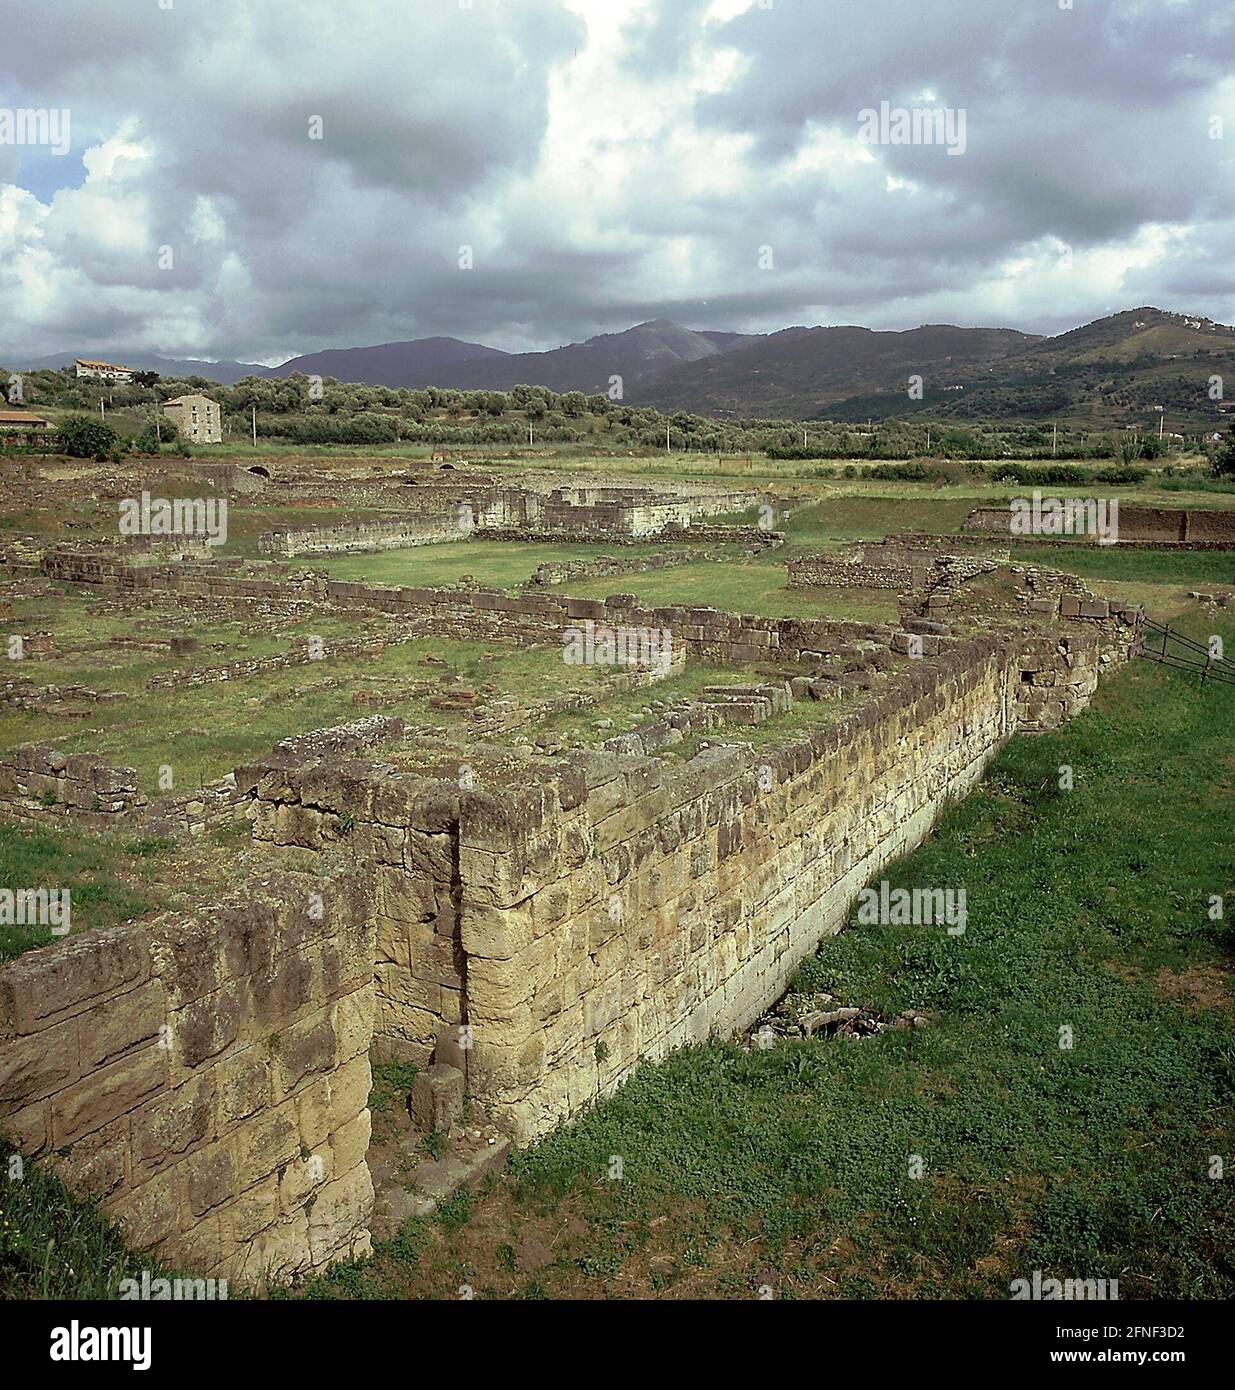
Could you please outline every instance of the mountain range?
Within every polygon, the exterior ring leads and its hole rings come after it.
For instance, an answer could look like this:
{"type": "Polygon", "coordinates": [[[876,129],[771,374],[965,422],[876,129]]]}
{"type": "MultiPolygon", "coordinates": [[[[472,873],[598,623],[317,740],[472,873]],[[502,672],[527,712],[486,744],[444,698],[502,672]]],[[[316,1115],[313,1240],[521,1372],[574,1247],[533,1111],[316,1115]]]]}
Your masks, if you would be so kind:
{"type": "MultiPolygon", "coordinates": [[[[235,362],[211,363],[116,351],[105,358],[170,375],[199,375],[229,386],[245,375],[285,378],[297,372],[390,387],[506,390],[518,384],[542,385],[557,391],[607,392],[619,376],[625,402],[705,415],[856,420],[916,415],[946,418],[1056,418],[1096,427],[1155,420],[1158,405],[1181,424],[1202,425],[1223,409],[1209,389],[1216,375],[1235,383],[1235,329],[1206,319],[1145,307],[1123,311],[1052,338],[1011,329],[927,325],[904,331],[878,331],[856,326],[796,327],[765,335],[690,330],[663,318],[545,352],[515,354],[447,337],[316,352],[270,368],[235,362]]],[[[70,354],[27,364],[27,369],[72,364],[70,354]]]]}

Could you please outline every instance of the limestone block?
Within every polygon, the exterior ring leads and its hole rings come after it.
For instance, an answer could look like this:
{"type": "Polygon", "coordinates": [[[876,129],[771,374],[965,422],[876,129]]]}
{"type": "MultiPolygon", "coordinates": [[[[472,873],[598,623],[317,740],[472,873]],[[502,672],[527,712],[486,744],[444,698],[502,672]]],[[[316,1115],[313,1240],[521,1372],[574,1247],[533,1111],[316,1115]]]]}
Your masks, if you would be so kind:
{"type": "Polygon", "coordinates": [[[208,1212],[222,1205],[233,1196],[236,1186],[235,1163],[230,1144],[225,1141],[197,1151],[186,1159],[179,1171],[188,1208],[194,1217],[199,1219],[208,1212]]]}
{"type": "Polygon", "coordinates": [[[0,1043],[0,1116],[10,1115],[35,1101],[59,1091],[78,1078],[78,1020],[71,1019],[34,1035],[0,1043]]]}
{"type": "Polygon", "coordinates": [[[48,949],[26,953],[0,971],[0,1020],[8,1020],[18,1033],[29,1033],[80,1010],[99,998],[111,996],[150,977],[150,956],[146,932],[129,926],[104,929],[67,937],[48,949]]]}
{"type": "Polygon", "coordinates": [[[117,1059],[126,1053],[155,1041],[166,1018],[165,993],[161,981],[151,980],[137,988],[94,1007],[81,1016],[79,1023],[79,1041],[81,1065],[86,1072],[117,1059]]]}
{"type": "Polygon", "coordinates": [[[308,1152],[303,1151],[278,1171],[280,1210],[285,1214],[305,1206],[313,1194],[335,1176],[334,1158],[332,1148],[327,1144],[308,1152]]]}
{"type": "Polygon", "coordinates": [[[183,1084],[150,1102],[132,1117],[131,1139],[133,1181],[142,1182],[212,1138],[217,1131],[216,1116],[216,1078],[212,1073],[195,1075],[183,1084]]]}
{"type": "Polygon", "coordinates": [[[99,1128],[148,1100],[167,1084],[169,1072],[168,1053],[162,1049],[150,1047],[142,1052],[90,1074],[58,1094],[52,1102],[52,1142],[55,1147],[62,1147],[99,1128]]]}
{"type": "MultiPolygon", "coordinates": [[[[2,1132],[17,1148],[22,1154],[36,1158],[45,1150],[49,1142],[50,1105],[46,1100],[37,1103],[3,1116],[2,1132]]],[[[4,1109],[0,1105],[0,1114],[4,1109]]]]}
{"type": "Polygon", "coordinates": [[[238,1190],[243,1190],[267,1177],[299,1154],[301,1145],[299,1124],[295,1100],[289,1100],[276,1108],[256,1116],[239,1127],[235,1136],[236,1176],[238,1190]]]}
{"type": "Polygon", "coordinates": [[[217,1087],[218,1129],[222,1132],[271,1104],[273,1094],[270,1073],[270,1058],[267,1043],[254,1045],[221,1061],[212,1073],[217,1087]]]}
{"type": "Polygon", "coordinates": [[[489,905],[488,901],[467,899],[463,904],[461,914],[461,937],[463,949],[467,955],[493,959],[509,959],[527,948],[535,937],[531,900],[525,900],[514,906],[489,905]]]}
{"type": "Polygon", "coordinates": [[[372,1079],[370,1063],[367,1056],[361,1055],[329,1075],[329,1106],[327,1114],[329,1121],[328,1134],[337,1129],[367,1108],[372,1079]]]}
{"type": "Polygon", "coordinates": [[[99,1199],[105,1199],[119,1189],[126,1179],[126,1160],[128,1152],[128,1138],[126,1122],[121,1118],[77,1143],[65,1154],[52,1154],[48,1161],[65,1183],[75,1192],[84,1193],[99,1199]]]}
{"type": "Polygon", "coordinates": [[[313,1265],[321,1266],[342,1255],[357,1257],[371,1247],[366,1228],[374,1205],[374,1189],[367,1165],[359,1164],[349,1173],[337,1178],[318,1192],[309,1215],[308,1239],[313,1265]]]}
{"type": "Polygon", "coordinates": [[[339,1064],[345,1063],[368,1050],[372,1037],[375,1017],[376,997],[376,987],[372,983],[341,998],[335,1006],[334,1023],[337,1047],[335,1061],[339,1064]]]}
{"type": "Polygon", "coordinates": [[[173,1050],[177,1063],[183,1067],[194,1068],[222,1052],[236,1040],[239,1034],[242,1016],[242,1005],[239,986],[230,985],[190,1003],[172,1015],[170,1026],[173,1050]]]}
{"type": "Polygon", "coordinates": [[[238,1245],[249,1241],[261,1231],[273,1224],[279,1216],[278,1176],[273,1176],[242,1193],[227,1206],[223,1216],[233,1242],[238,1245]]]}
{"type": "Polygon", "coordinates": [[[375,969],[379,1031],[384,1031],[389,1019],[397,1017],[402,1010],[422,1010],[436,1016],[441,1012],[441,986],[437,981],[419,979],[405,968],[380,962],[375,969]]]}
{"type": "Polygon", "coordinates": [[[311,1074],[329,1071],[336,1062],[337,1039],[330,1011],[314,1015],[280,1030],[271,1045],[272,1071],[276,1097],[283,1097],[291,1093],[311,1074]]]}
{"type": "Polygon", "coordinates": [[[337,1130],[330,1138],[333,1172],[343,1174],[365,1161],[371,1138],[371,1117],[369,1111],[365,1110],[337,1130]]]}
{"type": "Polygon", "coordinates": [[[136,1249],[145,1250],[165,1241],[177,1230],[178,1210],[174,1172],[168,1171],[136,1187],[126,1187],[104,1204],[108,1215],[123,1227],[127,1243],[136,1249]]]}
{"type": "Polygon", "coordinates": [[[543,938],[518,956],[509,959],[475,958],[469,964],[468,987],[469,1012],[473,1020],[512,1020],[527,1014],[529,1004],[540,986],[552,978],[554,956],[547,939],[543,938]]]}
{"type": "Polygon", "coordinates": [[[439,1062],[415,1076],[411,1095],[411,1111],[413,1120],[421,1131],[447,1133],[453,1130],[462,1118],[466,1083],[464,1073],[455,1067],[439,1062]]]}
{"type": "Polygon", "coordinates": [[[376,894],[375,905],[378,915],[408,923],[430,921],[436,916],[438,909],[436,886],[428,876],[422,873],[405,871],[400,864],[399,868],[380,866],[376,872],[376,894]]]}
{"type": "Polygon", "coordinates": [[[314,963],[306,953],[294,952],[278,957],[268,970],[260,971],[249,977],[243,1003],[237,998],[236,1023],[238,1033],[242,1015],[247,1027],[247,1036],[264,1035],[278,1028],[314,1002],[313,987],[314,963]]]}

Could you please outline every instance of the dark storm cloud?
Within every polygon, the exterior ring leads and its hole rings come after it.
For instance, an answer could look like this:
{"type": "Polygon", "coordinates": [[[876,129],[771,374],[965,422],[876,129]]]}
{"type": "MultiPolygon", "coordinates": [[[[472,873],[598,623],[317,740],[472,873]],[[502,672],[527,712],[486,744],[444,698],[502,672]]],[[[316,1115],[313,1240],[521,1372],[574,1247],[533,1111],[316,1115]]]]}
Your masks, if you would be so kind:
{"type": "Polygon", "coordinates": [[[543,347],[657,316],[714,328],[773,329],[788,323],[848,321],[895,327],[940,320],[1052,328],[1140,302],[1235,317],[1230,255],[1235,227],[1235,12],[1193,0],[994,0],[757,0],[746,10],[702,0],[348,0],[279,5],[207,0],[45,0],[8,31],[0,59],[0,104],[71,107],[74,152],[64,161],[0,146],[0,357],[124,343],[172,352],[256,358],[410,336],[453,334],[516,348],[543,347]],[[860,147],[858,113],[883,102],[965,108],[965,155],[923,145],[860,147]],[[1210,118],[1225,112],[1229,131],[1211,140],[1210,118]],[[475,269],[459,269],[460,246],[473,248],[475,269]]]}

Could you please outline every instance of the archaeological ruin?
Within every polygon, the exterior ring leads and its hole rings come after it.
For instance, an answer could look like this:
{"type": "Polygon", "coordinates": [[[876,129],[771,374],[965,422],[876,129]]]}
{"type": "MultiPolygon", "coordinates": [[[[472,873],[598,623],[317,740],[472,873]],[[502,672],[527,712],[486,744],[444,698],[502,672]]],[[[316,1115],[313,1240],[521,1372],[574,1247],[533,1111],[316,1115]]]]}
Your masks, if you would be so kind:
{"type": "MultiPolygon", "coordinates": [[[[846,586],[895,594],[895,621],[747,616],[709,606],[649,605],[631,593],[579,599],[564,591],[573,579],[656,572],[683,557],[565,562],[561,573],[529,575],[523,587],[387,585],[340,579],[293,558],[457,541],[457,506],[501,536],[592,535],[609,545],[667,534],[774,555],[779,534],[743,518],[757,495],[620,489],[476,489],[466,480],[423,485],[438,496],[429,510],[262,528],[256,557],[217,557],[173,548],[25,538],[4,547],[0,597],[14,606],[58,603],[62,631],[27,631],[26,658],[2,692],[14,719],[55,712],[77,730],[104,716],[138,721],[152,702],[243,698],[253,707],[276,681],[286,702],[310,679],[352,713],[316,727],[287,727],[250,759],[165,792],[83,731],[76,749],[31,740],[0,751],[0,814],[11,823],[108,830],[194,842],[223,827],[250,858],[245,890],[194,910],[68,936],[0,966],[0,1115],[6,1135],[120,1220],[132,1245],[170,1263],[261,1288],[368,1251],[376,1195],[368,1164],[370,1059],[416,1064],[409,1107],[421,1131],[497,1147],[531,1142],[611,1092],[645,1059],[748,1027],[782,994],[797,964],[843,924],[862,885],[921,841],[1013,736],[1060,727],[1142,640],[1141,609],[1097,596],[1071,575],[1015,563],[1015,554],[906,536],[793,560],[784,573],[795,594],[846,586]],[[39,678],[44,657],[132,662],[139,675],[114,691],[39,678]],[[632,632],[659,645],[602,671],[570,667],[570,644],[619,645],[632,632]],[[490,685],[470,683],[427,643],[473,643],[490,685]],[[495,677],[517,661],[545,663],[542,686],[517,692],[495,677]],[[646,702],[616,733],[606,710],[646,702]]],[[[421,490],[388,479],[367,484],[387,498],[421,490]]],[[[31,476],[31,490],[54,495],[56,479],[31,476]]]]}

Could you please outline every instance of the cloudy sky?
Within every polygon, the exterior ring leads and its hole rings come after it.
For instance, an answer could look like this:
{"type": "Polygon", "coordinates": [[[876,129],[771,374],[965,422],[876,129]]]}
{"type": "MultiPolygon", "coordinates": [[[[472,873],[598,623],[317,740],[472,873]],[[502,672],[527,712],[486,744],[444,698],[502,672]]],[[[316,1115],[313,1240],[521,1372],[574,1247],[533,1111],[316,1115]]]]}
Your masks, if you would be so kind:
{"type": "Polygon", "coordinates": [[[662,316],[696,327],[767,331],[793,324],[860,323],[889,329],[940,321],[1056,332],[1108,312],[1149,303],[1235,322],[1235,7],[1226,0],[920,0],[39,0],[7,20],[0,56],[0,360],[113,347],[274,362],[305,351],[445,333],[513,350],[540,349],[662,316]],[[965,149],[864,141],[859,113],[888,101],[890,109],[943,109],[964,115],[965,149]],[[17,113],[35,109],[70,112],[69,151],[18,142],[17,113]]]}

